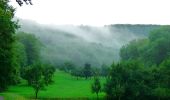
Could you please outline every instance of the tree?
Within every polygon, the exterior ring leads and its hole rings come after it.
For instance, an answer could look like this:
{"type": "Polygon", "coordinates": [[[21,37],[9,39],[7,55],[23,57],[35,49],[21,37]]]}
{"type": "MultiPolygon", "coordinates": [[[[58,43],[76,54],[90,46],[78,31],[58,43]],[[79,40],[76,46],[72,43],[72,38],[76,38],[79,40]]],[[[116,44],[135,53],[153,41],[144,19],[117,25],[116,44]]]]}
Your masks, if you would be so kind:
{"type": "Polygon", "coordinates": [[[55,70],[55,66],[54,68],[52,65],[44,64],[46,65],[42,65],[44,66],[43,71],[43,73],[45,85],[47,85],[53,82],[52,78],[54,74],[55,70]]]}
{"type": "Polygon", "coordinates": [[[33,87],[35,92],[35,98],[39,97],[38,96],[38,92],[46,86],[44,85],[48,86],[48,83],[49,85],[52,81],[52,77],[55,71],[55,68],[51,66],[47,66],[46,64],[46,66],[41,64],[42,63],[37,63],[33,64],[33,65],[29,67],[25,67],[27,68],[25,74],[26,72],[25,77],[25,79],[28,81],[29,85],[33,87]]]}
{"type": "Polygon", "coordinates": [[[71,73],[75,68],[75,67],[74,63],[68,61],[64,63],[63,70],[66,72],[71,73]]]}
{"type": "Polygon", "coordinates": [[[113,62],[112,66],[111,71],[108,78],[107,79],[105,86],[105,91],[109,99],[114,99],[121,100],[119,99],[128,100],[137,100],[135,99],[142,100],[143,100],[154,97],[153,96],[152,93],[152,89],[153,91],[155,85],[154,84],[155,81],[153,81],[152,73],[147,68],[143,68],[143,65],[141,64],[137,61],[122,61],[117,64],[114,64],[113,62]]]}
{"type": "Polygon", "coordinates": [[[15,29],[18,29],[17,22],[13,21],[12,20],[14,16],[14,11],[15,11],[13,7],[8,5],[9,0],[0,0],[0,91],[4,91],[10,85],[14,77],[17,77],[17,73],[16,75],[17,70],[15,68],[12,64],[13,57],[12,50],[12,45],[14,41],[13,34],[15,33],[15,29]]]}
{"type": "Polygon", "coordinates": [[[117,85],[113,88],[112,89],[112,94],[113,96],[118,98],[118,100],[120,100],[123,95],[125,92],[125,87],[119,84],[117,85]]]}
{"type": "Polygon", "coordinates": [[[120,63],[116,64],[113,63],[111,66],[111,68],[112,68],[106,83],[105,86],[105,91],[107,95],[108,98],[111,99],[115,99],[120,100],[120,98],[124,95],[125,91],[125,83],[127,83],[128,78],[129,74],[128,76],[128,72],[126,68],[126,67],[123,66],[124,63],[120,63]]]}
{"type": "Polygon", "coordinates": [[[95,77],[94,78],[94,83],[91,85],[92,93],[96,93],[97,97],[98,100],[98,94],[101,90],[101,86],[99,78],[97,76],[95,77]]]}
{"type": "Polygon", "coordinates": [[[35,64],[35,66],[34,64],[30,70],[31,81],[31,85],[34,89],[35,90],[36,100],[38,95],[39,90],[43,88],[44,87],[44,83],[45,83],[43,79],[43,78],[42,74],[43,75],[42,71],[43,73],[42,69],[42,65],[40,64],[35,64]]]}
{"type": "Polygon", "coordinates": [[[170,26],[164,26],[160,28],[152,31],[149,36],[150,44],[150,53],[149,51],[152,60],[153,62],[154,63],[158,65],[160,64],[169,57],[170,47],[169,43],[170,45],[169,37],[170,39],[170,26]]]}
{"type": "Polygon", "coordinates": [[[75,68],[75,69],[71,71],[71,75],[76,77],[78,81],[79,76],[80,77],[83,77],[82,73],[82,69],[80,68],[75,68]]]}
{"type": "Polygon", "coordinates": [[[101,71],[100,72],[101,76],[107,77],[109,73],[109,67],[107,65],[103,64],[101,67],[101,71]]]}
{"type": "Polygon", "coordinates": [[[83,70],[84,75],[86,79],[87,79],[87,78],[92,76],[91,64],[86,63],[83,70]]]}
{"type": "Polygon", "coordinates": [[[120,54],[121,60],[141,60],[141,58],[144,54],[142,53],[146,52],[145,49],[148,45],[148,39],[140,39],[138,40],[133,40],[131,41],[127,44],[123,46],[122,47],[120,50],[120,54]]]}

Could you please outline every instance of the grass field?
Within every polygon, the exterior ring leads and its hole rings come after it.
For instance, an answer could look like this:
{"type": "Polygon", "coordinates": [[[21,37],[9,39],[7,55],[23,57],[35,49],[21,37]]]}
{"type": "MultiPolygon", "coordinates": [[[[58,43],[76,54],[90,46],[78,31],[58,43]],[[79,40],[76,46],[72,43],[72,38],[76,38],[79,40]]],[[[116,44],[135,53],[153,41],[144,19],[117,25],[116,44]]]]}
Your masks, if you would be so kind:
{"type": "MultiPolygon", "coordinates": [[[[92,94],[91,92],[91,88],[90,88],[94,78],[85,80],[84,78],[77,79],[69,74],[65,73],[66,72],[59,71],[57,70],[54,76],[54,80],[55,82],[47,87],[46,88],[45,90],[41,90],[38,95],[39,98],[61,98],[66,98],[75,99],[77,98],[92,99],[96,98],[96,94],[92,94]]],[[[5,100],[24,100],[29,98],[33,98],[35,96],[34,91],[32,87],[28,87],[26,81],[23,81],[22,83],[16,86],[12,86],[5,92],[0,94],[0,96],[4,96],[5,98],[5,100]]],[[[105,94],[103,93],[99,93],[99,97],[102,98],[103,98],[105,94]]],[[[101,83],[103,87],[103,83],[104,85],[105,79],[103,78],[101,78],[101,83]]]]}

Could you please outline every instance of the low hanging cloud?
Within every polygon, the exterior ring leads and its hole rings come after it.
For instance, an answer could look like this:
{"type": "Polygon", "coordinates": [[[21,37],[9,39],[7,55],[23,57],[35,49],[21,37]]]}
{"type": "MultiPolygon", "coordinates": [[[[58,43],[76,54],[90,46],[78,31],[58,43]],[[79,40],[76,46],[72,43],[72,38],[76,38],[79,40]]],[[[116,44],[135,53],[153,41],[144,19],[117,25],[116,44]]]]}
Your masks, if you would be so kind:
{"type": "Polygon", "coordinates": [[[54,65],[59,63],[61,64],[67,61],[73,62],[79,66],[83,66],[82,65],[87,62],[90,63],[94,66],[100,66],[105,63],[106,64],[110,64],[114,61],[118,61],[119,59],[119,49],[120,49],[122,45],[126,44],[130,41],[134,39],[145,38],[151,29],[152,28],[147,28],[143,25],[144,26],[131,26],[130,24],[130,28],[126,25],[111,25],[98,27],[90,26],[86,26],[82,25],[78,26],[70,25],[43,25],[30,21],[25,20],[21,20],[20,23],[21,27],[19,31],[23,31],[29,33],[35,34],[40,40],[44,45],[44,47],[41,51],[41,57],[44,62],[46,62],[54,64],[54,65]]]}

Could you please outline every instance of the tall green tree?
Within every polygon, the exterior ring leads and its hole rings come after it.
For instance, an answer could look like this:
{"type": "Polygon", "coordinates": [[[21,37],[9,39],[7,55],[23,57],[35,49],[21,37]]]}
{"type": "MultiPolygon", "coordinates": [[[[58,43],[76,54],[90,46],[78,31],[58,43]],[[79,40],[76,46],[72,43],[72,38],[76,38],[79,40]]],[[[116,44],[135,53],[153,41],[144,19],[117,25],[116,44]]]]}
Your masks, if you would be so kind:
{"type": "Polygon", "coordinates": [[[44,88],[46,87],[44,86],[48,86],[52,81],[53,76],[55,71],[55,68],[51,66],[47,65],[43,65],[42,63],[38,62],[39,63],[34,63],[34,64],[28,67],[27,66],[25,72],[24,77],[27,81],[29,85],[33,87],[35,92],[35,98],[39,97],[38,96],[39,91],[43,89],[44,88]]]}
{"type": "Polygon", "coordinates": [[[13,34],[15,33],[15,29],[18,27],[16,22],[12,20],[14,16],[14,11],[15,11],[13,7],[8,5],[9,0],[0,0],[0,91],[2,91],[6,89],[13,79],[16,75],[16,70],[12,64],[12,60],[13,56],[12,51],[12,44],[14,41],[13,34]]]}
{"type": "Polygon", "coordinates": [[[94,81],[92,85],[91,86],[92,93],[96,93],[97,97],[98,100],[98,94],[101,90],[101,84],[99,79],[97,75],[95,78],[94,76],[94,81]]]}
{"type": "Polygon", "coordinates": [[[119,99],[124,95],[125,91],[125,83],[127,83],[127,81],[129,74],[128,76],[128,72],[126,68],[127,67],[123,67],[122,64],[114,64],[114,62],[111,66],[111,68],[112,68],[109,76],[105,85],[105,91],[107,95],[108,98],[111,99],[115,99],[119,100],[117,99],[121,100],[119,99]]]}
{"type": "Polygon", "coordinates": [[[31,86],[34,88],[35,92],[35,97],[37,100],[38,94],[38,93],[43,87],[44,89],[44,85],[45,83],[43,79],[43,71],[42,64],[37,63],[33,65],[32,66],[30,70],[30,74],[31,78],[30,80],[31,82],[31,86]]]}

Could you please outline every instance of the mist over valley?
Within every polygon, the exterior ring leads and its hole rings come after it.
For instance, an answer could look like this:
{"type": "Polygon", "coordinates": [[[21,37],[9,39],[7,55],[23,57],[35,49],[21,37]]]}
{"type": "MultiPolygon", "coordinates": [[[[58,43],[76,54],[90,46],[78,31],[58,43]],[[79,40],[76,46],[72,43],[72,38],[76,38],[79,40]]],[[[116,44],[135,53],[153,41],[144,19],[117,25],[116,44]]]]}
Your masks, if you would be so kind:
{"type": "Polygon", "coordinates": [[[86,63],[90,63],[91,65],[95,67],[99,67],[103,64],[109,65],[114,61],[116,62],[120,60],[119,53],[119,49],[120,49],[122,45],[126,44],[130,41],[136,39],[143,38],[147,38],[149,32],[154,29],[155,29],[161,26],[157,25],[141,25],[119,24],[102,26],[98,27],[83,25],[76,26],[72,25],[42,25],[32,21],[28,20],[20,20],[19,23],[22,27],[17,31],[22,31],[28,33],[34,34],[39,38],[43,45],[42,49],[41,50],[41,55],[42,61],[55,65],[60,65],[66,62],[70,62],[75,64],[78,66],[82,66],[86,63]]]}

